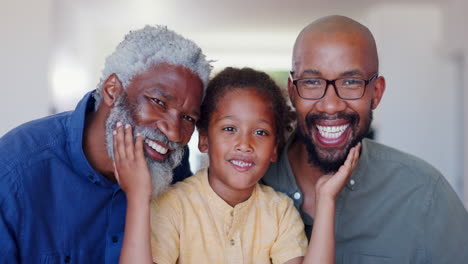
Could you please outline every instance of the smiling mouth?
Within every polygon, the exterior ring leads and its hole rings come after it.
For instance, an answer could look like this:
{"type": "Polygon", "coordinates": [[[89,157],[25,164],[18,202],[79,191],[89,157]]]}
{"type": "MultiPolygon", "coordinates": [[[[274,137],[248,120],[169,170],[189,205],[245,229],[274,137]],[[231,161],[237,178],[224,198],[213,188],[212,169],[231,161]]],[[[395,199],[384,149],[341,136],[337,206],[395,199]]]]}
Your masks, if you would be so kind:
{"type": "Polygon", "coordinates": [[[330,139],[331,140],[336,139],[343,135],[343,134],[347,129],[349,126],[349,124],[344,124],[346,125],[334,126],[326,126],[316,125],[316,127],[320,135],[326,139],[330,139]]]}
{"type": "Polygon", "coordinates": [[[157,152],[158,153],[162,155],[165,155],[168,151],[169,149],[161,145],[155,141],[151,140],[147,138],[144,141],[146,145],[147,145],[157,152]]]}
{"type": "Polygon", "coordinates": [[[239,167],[244,168],[249,168],[253,166],[253,163],[249,162],[245,162],[240,160],[230,160],[229,162],[239,167]]]}

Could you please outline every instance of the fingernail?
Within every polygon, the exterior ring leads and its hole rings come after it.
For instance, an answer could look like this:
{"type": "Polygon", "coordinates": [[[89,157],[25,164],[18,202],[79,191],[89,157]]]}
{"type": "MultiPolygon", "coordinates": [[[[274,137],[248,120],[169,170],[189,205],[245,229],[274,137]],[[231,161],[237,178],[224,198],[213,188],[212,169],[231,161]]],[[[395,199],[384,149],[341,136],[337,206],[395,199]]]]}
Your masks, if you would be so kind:
{"type": "Polygon", "coordinates": [[[116,123],[116,126],[117,128],[122,126],[122,123],[120,121],[116,123]]]}
{"type": "Polygon", "coordinates": [[[141,136],[141,134],[142,133],[138,132],[137,131],[136,136],[141,136]]]}
{"type": "Polygon", "coordinates": [[[117,131],[115,130],[113,130],[113,135],[116,135],[117,133],[117,131]]]}
{"type": "Polygon", "coordinates": [[[131,128],[130,127],[130,124],[126,124],[125,127],[127,129],[131,128]]]}

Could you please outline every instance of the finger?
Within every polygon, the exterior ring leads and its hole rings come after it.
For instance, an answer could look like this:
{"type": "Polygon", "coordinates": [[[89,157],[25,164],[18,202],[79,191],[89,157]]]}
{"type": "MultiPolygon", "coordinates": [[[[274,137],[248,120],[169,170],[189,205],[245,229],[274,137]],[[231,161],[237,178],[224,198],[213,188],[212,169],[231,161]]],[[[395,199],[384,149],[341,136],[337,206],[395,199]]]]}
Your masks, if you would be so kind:
{"type": "Polygon", "coordinates": [[[113,162],[114,171],[114,175],[116,179],[118,184],[120,185],[120,180],[118,172],[116,165],[116,164],[117,163],[113,162]]]}
{"type": "Polygon", "coordinates": [[[354,163],[356,155],[356,147],[352,147],[349,152],[347,156],[345,161],[345,165],[349,168],[353,168],[354,167],[354,163]]]}
{"type": "Polygon", "coordinates": [[[335,183],[333,184],[337,184],[340,186],[344,184],[350,173],[349,174],[350,170],[351,172],[349,164],[343,164],[335,174],[330,177],[330,181],[333,182],[335,183]]]}
{"type": "Polygon", "coordinates": [[[348,178],[354,168],[353,162],[355,158],[356,154],[356,150],[353,146],[348,154],[346,159],[344,163],[339,169],[335,176],[337,176],[341,179],[345,179],[348,178]]]}
{"type": "Polygon", "coordinates": [[[355,147],[351,148],[351,149],[347,158],[348,163],[349,161],[349,166],[352,168],[353,167],[356,155],[356,147],[355,147]]]}
{"type": "Polygon", "coordinates": [[[120,159],[117,149],[118,148],[117,145],[118,145],[117,142],[117,131],[115,130],[113,130],[113,148],[114,162],[119,160],[120,159]]]}
{"type": "Polygon", "coordinates": [[[117,128],[122,125],[121,124],[120,122],[117,122],[113,131],[113,147],[114,161],[119,161],[121,157],[120,158],[119,147],[120,146],[119,144],[117,136],[118,133],[117,128]]]}
{"type": "Polygon", "coordinates": [[[352,169],[354,169],[357,165],[359,158],[359,153],[360,143],[358,143],[355,147],[353,153],[354,151],[352,159],[352,169]]]}
{"type": "Polygon", "coordinates": [[[349,167],[349,166],[342,165],[339,169],[329,180],[330,183],[334,190],[335,189],[337,191],[341,190],[346,183],[348,178],[349,178],[350,172],[351,171],[349,167]]]}
{"type": "Polygon", "coordinates": [[[360,151],[362,144],[360,141],[354,148],[354,153],[352,161],[352,166],[353,170],[357,165],[359,160],[360,155],[360,151]]]}
{"type": "Polygon", "coordinates": [[[347,160],[342,166],[340,166],[339,170],[335,173],[335,177],[336,176],[341,179],[342,178],[346,178],[349,173],[350,170],[351,172],[351,165],[350,161],[347,160]]]}
{"type": "Polygon", "coordinates": [[[352,163],[354,158],[355,148],[353,148],[355,147],[351,148],[348,154],[344,163],[344,166],[347,167],[352,167],[352,163]]]}
{"type": "Polygon", "coordinates": [[[127,124],[125,126],[125,134],[124,138],[125,142],[125,148],[126,156],[129,160],[133,160],[134,158],[134,151],[133,134],[131,125],[127,124]]]}
{"type": "Polygon", "coordinates": [[[138,132],[136,136],[135,149],[135,158],[141,160],[145,159],[144,158],[143,146],[143,142],[142,135],[139,133],[138,132]]]}
{"type": "Polygon", "coordinates": [[[116,150],[120,159],[125,159],[126,157],[124,139],[124,135],[123,126],[121,122],[117,122],[116,127],[116,136],[114,137],[116,142],[116,150]]]}

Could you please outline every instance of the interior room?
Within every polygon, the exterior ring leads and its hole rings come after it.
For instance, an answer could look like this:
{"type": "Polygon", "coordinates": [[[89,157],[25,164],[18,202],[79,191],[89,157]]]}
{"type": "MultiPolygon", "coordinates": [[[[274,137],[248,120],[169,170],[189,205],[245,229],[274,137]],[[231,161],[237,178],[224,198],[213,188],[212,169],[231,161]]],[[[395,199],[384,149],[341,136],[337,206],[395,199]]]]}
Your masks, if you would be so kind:
{"type": "MultiPolygon", "coordinates": [[[[464,11],[468,9],[468,2],[461,0],[314,0],[293,0],[289,1],[269,0],[246,1],[182,0],[161,1],[153,0],[52,0],[20,1],[3,1],[0,11],[0,24],[2,35],[0,54],[0,74],[2,82],[0,101],[0,136],[21,123],[55,113],[72,110],[85,93],[95,88],[99,82],[105,59],[129,30],[138,29],[147,24],[163,24],[198,43],[213,62],[215,72],[227,66],[247,66],[270,72],[282,87],[286,87],[287,73],[291,67],[291,51],[296,36],[305,25],[322,16],[335,14],[346,15],[366,25],[374,33],[380,57],[380,74],[386,78],[387,86],[382,102],[374,114],[373,130],[375,140],[423,158],[442,172],[468,208],[468,68],[466,64],[468,57],[468,18],[464,11]]],[[[192,172],[201,166],[202,155],[197,151],[198,135],[194,134],[190,143],[192,172]]]]}

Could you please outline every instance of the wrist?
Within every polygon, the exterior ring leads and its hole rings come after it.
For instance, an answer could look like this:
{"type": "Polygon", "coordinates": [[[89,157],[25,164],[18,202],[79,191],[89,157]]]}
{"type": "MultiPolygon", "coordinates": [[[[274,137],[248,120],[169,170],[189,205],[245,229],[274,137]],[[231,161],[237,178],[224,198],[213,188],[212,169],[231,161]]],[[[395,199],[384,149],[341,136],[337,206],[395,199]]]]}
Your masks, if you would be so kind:
{"type": "Polygon", "coordinates": [[[318,196],[316,199],[316,207],[330,207],[334,208],[335,206],[336,199],[334,197],[328,196],[318,196]]]}
{"type": "Polygon", "coordinates": [[[316,200],[332,201],[335,202],[337,197],[337,193],[336,195],[334,194],[324,192],[320,192],[320,190],[317,190],[316,193],[316,200]]]}
{"type": "Polygon", "coordinates": [[[127,201],[128,204],[135,204],[135,205],[147,203],[148,203],[148,205],[151,200],[151,194],[145,194],[144,192],[140,192],[136,191],[138,192],[126,193],[127,201]]]}

